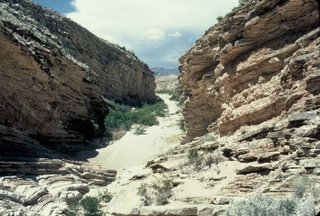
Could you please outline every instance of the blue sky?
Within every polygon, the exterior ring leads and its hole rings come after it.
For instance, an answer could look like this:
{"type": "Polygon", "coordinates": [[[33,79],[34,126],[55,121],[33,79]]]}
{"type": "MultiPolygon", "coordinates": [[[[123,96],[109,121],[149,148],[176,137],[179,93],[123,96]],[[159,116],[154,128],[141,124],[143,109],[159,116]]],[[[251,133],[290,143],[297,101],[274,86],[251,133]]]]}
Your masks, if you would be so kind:
{"type": "Polygon", "coordinates": [[[32,0],[35,2],[42,5],[55,10],[63,14],[65,13],[69,13],[70,12],[75,11],[75,8],[71,3],[72,0],[32,0]]]}
{"type": "Polygon", "coordinates": [[[160,67],[173,68],[179,66],[178,58],[182,55],[203,35],[206,30],[217,22],[216,18],[231,11],[233,7],[238,6],[238,0],[138,0],[32,0],[53,9],[65,15],[86,28],[98,36],[111,42],[124,46],[128,49],[134,51],[137,56],[151,67],[160,67]]]}

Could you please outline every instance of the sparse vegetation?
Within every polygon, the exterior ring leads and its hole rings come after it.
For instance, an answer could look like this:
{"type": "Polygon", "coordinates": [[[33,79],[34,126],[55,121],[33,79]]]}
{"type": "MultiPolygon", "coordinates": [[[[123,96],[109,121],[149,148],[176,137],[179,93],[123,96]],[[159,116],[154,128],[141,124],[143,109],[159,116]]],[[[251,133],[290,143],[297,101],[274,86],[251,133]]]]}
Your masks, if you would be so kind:
{"type": "Polygon", "coordinates": [[[216,140],[216,136],[215,138],[214,136],[210,134],[207,134],[203,137],[203,141],[206,142],[212,142],[216,140]]]}
{"type": "Polygon", "coordinates": [[[167,204],[169,199],[172,195],[172,189],[173,187],[171,181],[172,180],[166,179],[158,184],[154,184],[153,186],[153,190],[154,188],[156,192],[156,200],[155,198],[156,204],[161,205],[167,204]]]}
{"type": "Polygon", "coordinates": [[[242,5],[246,4],[248,2],[255,2],[251,0],[239,0],[239,4],[242,5]]]}
{"type": "Polygon", "coordinates": [[[298,176],[293,185],[294,187],[294,197],[284,199],[271,197],[267,195],[259,193],[252,196],[242,201],[233,203],[227,213],[227,216],[287,216],[297,215],[302,216],[316,216],[315,205],[315,201],[319,196],[317,189],[313,187],[309,180],[307,176],[298,176]]]}
{"type": "Polygon", "coordinates": [[[142,197],[143,201],[144,199],[144,203],[147,207],[148,206],[152,204],[152,198],[150,196],[148,189],[148,185],[146,184],[141,184],[138,189],[138,193],[137,194],[142,197]]]}
{"type": "Polygon", "coordinates": [[[185,131],[185,123],[184,119],[179,119],[178,122],[179,128],[184,131],[185,131]]]}
{"type": "Polygon", "coordinates": [[[204,166],[209,166],[210,169],[212,165],[213,164],[217,165],[219,162],[219,160],[211,154],[207,155],[204,157],[204,166]]]}
{"type": "Polygon", "coordinates": [[[188,163],[194,165],[195,165],[196,168],[200,168],[201,165],[203,160],[203,157],[199,154],[197,149],[190,149],[188,152],[187,156],[188,160],[188,163]]]}
{"type": "Polygon", "coordinates": [[[172,191],[173,187],[173,185],[170,179],[165,179],[153,184],[147,185],[149,184],[141,184],[139,188],[138,189],[138,195],[140,195],[143,199],[145,203],[145,205],[150,205],[154,204],[161,205],[167,204],[169,200],[173,193],[172,191]]]}
{"type": "Polygon", "coordinates": [[[294,196],[299,199],[302,199],[307,197],[316,198],[320,197],[320,189],[313,186],[313,185],[310,181],[310,179],[305,175],[301,175],[303,176],[298,176],[293,183],[294,189],[294,196]]]}
{"type": "Polygon", "coordinates": [[[175,101],[180,101],[180,94],[175,92],[174,92],[169,95],[171,95],[169,99],[175,101]]]}
{"type": "Polygon", "coordinates": [[[221,22],[223,20],[223,16],[218,16],[217,19],[218,22],[221,22]]]}
{"type": "Polygon", "coordinates": [[[93,197],[87,196],[80,201],[80,205],[84,211],[84,215],[87,216],[102,216],[103,214],[100,208],[101,208],[100,204],[99,203],[99,199],[95,197],[93,197]]]}
{"type": "Polygon", "coordinates": [[[233,203],[227,212],[227,216],[284,216],[292,216],[295,212],[296,207],[297,209],[297,201],[293,199],[277,199],[264,194],[258,193],[242,201],[237,202],[233,203]]]}
{"type": "Polygon", "coordinates": [[[108,203],[111,201],[112,197],[111,193],[107,190],[104,191],[99,193],[99,195],[97,197],[87,196],[81,199],[78,204],[77,204],[66,214],[69,216],[83,215],[88,216],[101,216],[106,215],[102,212],[101,207],[102,207],[100,203],[103,202],[108,203]]]}
{"type": "Polygon", "coordinates": [[[174,92],[170,93],[171,97],[170,96],[170,100],[176,101],[178,102],[178,106],[180,106],[181,107],[186,99],[181,90],[176,91],[178,92],[174,92]]]}
{"type": "Polygon", "coordinates": [[[137,125],[134,132],[135,135],[140,135],[145,134],[146,130],[143,126],[139,125],[137,125]]]}
{"type": "Polygon", "coordinates": [[[160,101],[154,104],[145,104],[139,108],[130,108],[130,109],[126,106],[121,105],[113,107],[118,107],[111,110],[105,119],[105,126],[108,131],[114,131],[120,129],[125,130],[129,130],[133,124],[136,124],[150,126],[158,124],[157,117],[158,116],[164,117],[166,114],[167,105],[162,101],[160,101]]]}
{"type": "Polygon", "coordinates": [[[299,199],[303,198],[303,197],[307,191],[308,187],[309,189],[309,185],[308,181],[307,176],[303,175],[305,176],[300,176],[295,180],[294,185],[294,192],[295,196],[299,199]]]}
{"type": "Polygon", "coordinates": [[[100,202],[102,201],[108,203],[111,201],[113,196],[112,197],[111,193],[107,190],[104,191],[99,193],[99,194],[98,198],[100,202]]]}

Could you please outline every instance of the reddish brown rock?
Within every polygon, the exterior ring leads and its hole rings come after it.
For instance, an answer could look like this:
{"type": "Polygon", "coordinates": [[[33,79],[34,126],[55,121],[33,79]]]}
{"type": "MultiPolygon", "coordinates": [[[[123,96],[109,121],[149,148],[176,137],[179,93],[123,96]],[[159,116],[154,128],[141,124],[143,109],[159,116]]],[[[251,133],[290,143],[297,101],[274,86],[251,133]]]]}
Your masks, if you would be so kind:
{"type": "MultiPolygon", "coordinates": [[[[21,0],[1,0],[0,5],[0,67],[0,133],[4,134],[11,130],[16,130],[43,145],[49,146],[60,151],[69,152],[81,148],[81,144],[90,144],[89,140],[104,129],[104,118],[109,110],[102,97],[130,103],[152,102],[156,100],[155,92],[154,73],[132,53],[99,38],[69,19],[29,1],[21,0]]],[[[6,134],[15,138],[0,138],[0,146],[2,150],[11,143],[16,146],[23,144],[26,140],[14,134],[6,134]]],[[[5,150],[0,153],[6,155],[5,150]]]]}
{"type": "Polygon", "coordinates": [[[185,94],[187,98],[183,112],[187,134],[185,141],[189,141],[208,132],[217,132],[224,135],[235,131],[243,125],[255,125],[279,116],[310,110],[309,101],[315,101],[319,94],[319,78],[320,74],[319,67],[320,48],[319,41],[319,14],[317,1],[290,0],[285,2],[264,0],[257,3],[248,3],[236,8],[219,23],[207,31],[203,37],[199,39],[193,47],[179,59],[181,64],[180,69],[181,73],[180,80],[185,94]]]}

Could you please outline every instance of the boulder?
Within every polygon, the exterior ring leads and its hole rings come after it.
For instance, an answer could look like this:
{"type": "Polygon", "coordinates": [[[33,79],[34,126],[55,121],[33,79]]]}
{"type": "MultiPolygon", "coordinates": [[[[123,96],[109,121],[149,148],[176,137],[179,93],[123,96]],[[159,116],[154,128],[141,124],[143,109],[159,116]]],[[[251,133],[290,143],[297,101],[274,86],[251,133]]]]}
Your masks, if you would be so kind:
{"type": "Polygon", "coordinates": [[[252,173],[267,174],[275,168],[271,165],[273,164],[263,164],[261,165],[249,165],[241,169],[239,169],[235,172],[239,175],[244,175],[252,173]]]}

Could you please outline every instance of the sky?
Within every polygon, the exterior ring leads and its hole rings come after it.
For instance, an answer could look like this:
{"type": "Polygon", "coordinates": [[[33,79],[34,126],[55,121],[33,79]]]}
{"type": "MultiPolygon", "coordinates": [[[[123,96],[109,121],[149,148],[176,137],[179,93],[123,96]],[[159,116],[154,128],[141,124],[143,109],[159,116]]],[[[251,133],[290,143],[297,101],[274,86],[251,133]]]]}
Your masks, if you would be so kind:
{"type": "Polygon", "coordinates": [[[174,68],[179,65],[178,58],[194,45],[195,41],[201,37],[207,29],[215,24],[218,16],[222,16],[231,11],[233,7],[238,6],[238,0],[135,0],[32,0],[53,9],[65,15],[89,30],[96,35],[113,43],[123,46],[132,51],[143,61],[151,67],[157,67],[174,68]]]}

